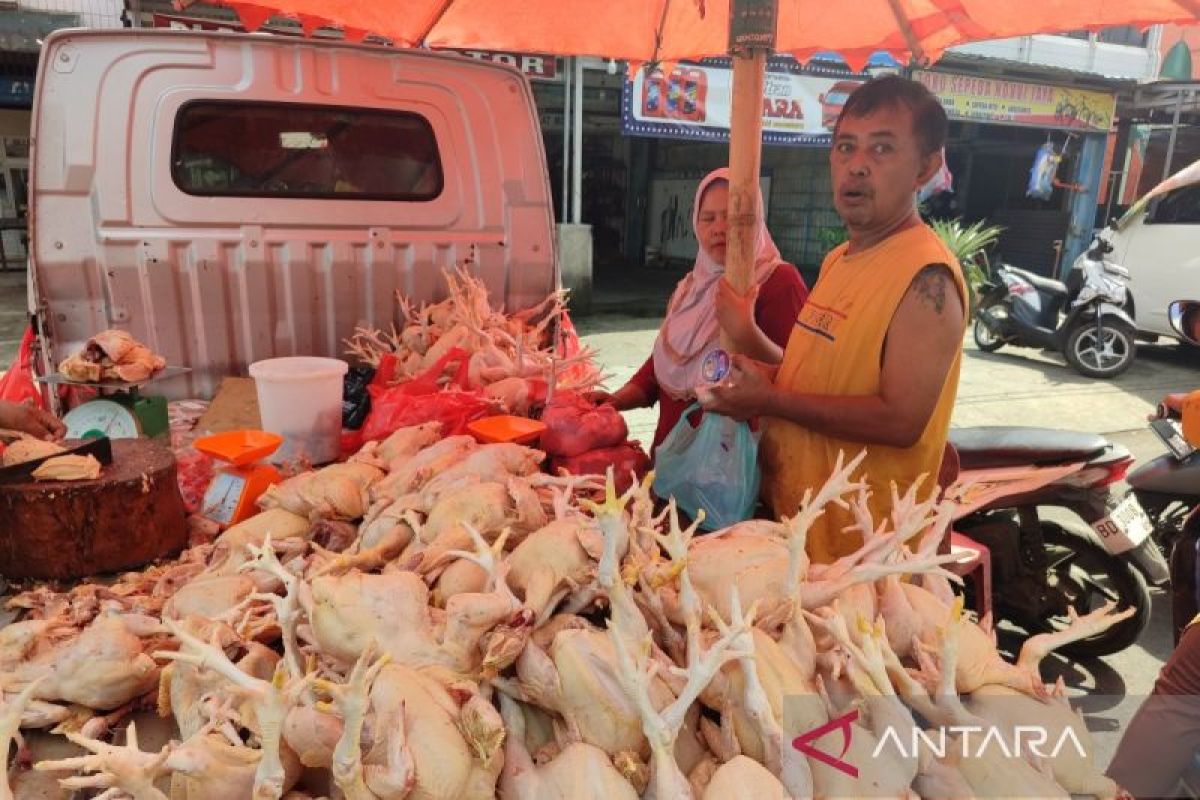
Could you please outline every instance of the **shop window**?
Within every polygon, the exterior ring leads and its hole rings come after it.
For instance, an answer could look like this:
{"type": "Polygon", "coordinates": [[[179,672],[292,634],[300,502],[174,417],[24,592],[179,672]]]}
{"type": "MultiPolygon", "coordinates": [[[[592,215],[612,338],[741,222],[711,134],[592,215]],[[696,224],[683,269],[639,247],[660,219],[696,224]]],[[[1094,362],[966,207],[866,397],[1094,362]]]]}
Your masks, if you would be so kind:
{"type": "MultiPolygon", "coordinates": [[[[1136,26],[1117,26],[1102,29],[1095,35],[1098,42],[1135,47],[1146,47],[1148,40],[1148,32],[1142,30],[1136,26]]],[[[1050,34],[1062,37],[1087,41],[1091,40],[1091,33],[1086,30],[1076,30],[1050,34]]]]}
{"type": "Polygon", "coordinates": [[[445,181],[434,131],[426,119],[415,113],[272,103],[198,102],[185,105],[177,115],[172,150],[172,176],[177,186],[185,193],[202,196],[221,196],[428,201],[440,196],[445,181]]]}
{"type": "Polygon", "coordinates": [[[1147,220],[1147,224],[1200,224],[1200,185],[1195,185],[1174,190],[1166,195],[1152,208],[1147,220]]]}
{"type": "Polygon", "coordinates": [[[1097,41],[1104,43],[1137,47],[1145,47],[1148,40],[1148,31],[1144,31],[1135,26],[1122,26],[1102,29],[1097,35],[1097,41]]]}

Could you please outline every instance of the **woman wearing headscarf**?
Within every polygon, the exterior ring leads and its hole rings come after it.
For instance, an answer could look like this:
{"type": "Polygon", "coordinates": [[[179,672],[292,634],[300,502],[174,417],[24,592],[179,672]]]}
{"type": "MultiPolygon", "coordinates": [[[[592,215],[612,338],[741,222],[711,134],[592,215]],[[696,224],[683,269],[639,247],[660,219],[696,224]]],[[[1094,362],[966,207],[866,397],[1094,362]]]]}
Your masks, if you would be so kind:
{"type": "Polygon", "coordinates": [[[761,218],[756,235],[752,287],[746,295],[739,295],[724,278],[729,187],[728,169],[724,168],[709,173],[699,184],[691,218],[699,245],[695,265],[674,291],[650,357],[628,383],[603,400],[622,410],[659,405],[659,418],[652,449],[659,446],[694,399],[696,386],[706,383],[701,372],[706,355],[719,347],[722,327],[738,351],[766,363],[779,363],[808,291],[795,266],[784,261],[761,218]]]}

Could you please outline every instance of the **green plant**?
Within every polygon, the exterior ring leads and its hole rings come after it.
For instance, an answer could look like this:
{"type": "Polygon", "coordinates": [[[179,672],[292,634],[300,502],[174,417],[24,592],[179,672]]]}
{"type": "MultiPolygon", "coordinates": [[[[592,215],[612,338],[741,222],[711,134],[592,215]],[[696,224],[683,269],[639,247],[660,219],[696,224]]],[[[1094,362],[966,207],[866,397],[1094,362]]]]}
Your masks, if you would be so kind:
{"type": "Polygon", "coordinates": [[[1002,226],[986,225],[982,220],[966,226],[958,218],[948,220],[933,220],[930,224],[934,231],[954,254],[962,267],[965,279],[973,295],[990,278],[990,269],[987,259],[986,250],[996,242],[1003,230],[1002,226]]]}
{"type": "Polygon", "coordinates": [[[822,256],[823,256],[844,242],[848,239],[848,234],[845,228],[841,226],[828,226],[817,229],[817,239],[820,245],[822,256]]]}

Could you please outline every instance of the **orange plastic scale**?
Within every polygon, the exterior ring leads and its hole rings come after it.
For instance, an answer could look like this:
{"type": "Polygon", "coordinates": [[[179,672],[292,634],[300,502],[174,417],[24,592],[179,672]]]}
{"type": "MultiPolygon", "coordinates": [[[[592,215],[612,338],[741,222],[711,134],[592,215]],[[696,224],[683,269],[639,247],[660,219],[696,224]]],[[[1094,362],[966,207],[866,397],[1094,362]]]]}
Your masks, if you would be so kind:
{"type": "Polygon", "coordinates": [[[276,468],[261,461],[276,451],[283,441],[280,435],[258,430],[239,430],[199,438],[192,444],[197,450],[229,465],[218,471],[206,491],[200,514],[224,527],[229,527],[257,513],[256,500],[271,486],[284,478],[276,468]]]}
{"type": "Polygon", "coordinates": [[[529,444],[535,443],[546,429],[546,425],[542,422],[512,415],[496,415],[473,421],[467,425],[467,429],[480,443],[506,443],[529,444]]]}

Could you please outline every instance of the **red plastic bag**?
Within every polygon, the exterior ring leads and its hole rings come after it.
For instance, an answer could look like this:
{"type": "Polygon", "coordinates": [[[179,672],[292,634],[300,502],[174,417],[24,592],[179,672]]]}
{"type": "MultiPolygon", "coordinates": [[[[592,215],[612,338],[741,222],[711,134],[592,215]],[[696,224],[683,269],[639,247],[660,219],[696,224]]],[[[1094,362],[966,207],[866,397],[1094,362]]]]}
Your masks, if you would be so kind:
{"type": "Polygon", "coordinates": [[[368,415],[361,432],[363,442],[382,440],[399,428],[435,421],[441,422],[443,435],[448,436],[465,434],[468,422],[496,413],[496,404],[478,393],[449,390],[414,396],[404,393],[401,386],[372,398],[372,409],[368,415]]]}
{"type": "Polygon", "coordinates": [[[30,400],[39,408],[45,408],[43,397],[33,380],[32,357],[32,350],[35,337],[32,325],[26,329],[19,349],[12,365],[0,380],[0,400],[16,403],[21,403],[30,400]]]}
{"type": "Polygon", "coordinates": [[[618,493],[624,492],[633,484],[634,476],[639,480],[645,476],[650,466],[650,459],[637,441],[628,441],[618,445],[592,450],[573,457],[557,457],[552,460],[551,467],[554,474],[564,469],[570,474],[579,475],[604,475],[609,467],[613,468],[615,485],[618,493]]]}
{"type": "Polygon", "coordinates": [[[409,380],[389,387],[374,381],[368,388],[372,404],[361,431],[361,442],[382,440],[399,428],[435,421],[441,422],[444,436],[465,434],[468,422],[496,412],[498,404],[479,393],[461,390],[466,383],[469,354],[461,348],[452,348],[425,371],[409,380]],[[453,369],[454,373],[444,388],[441,382],[448,369],[453,369]]]}
{"type": "Polygon", "coordinates": [[[541,420],[547,427],[541,438],[542,449],[549,455],[570,458],[598,449],[616,446],[625,441],[628,435],[627,425],[620,413],[610,405],[594,406],[575,392],[557,392],[543,412],[541,420]]]}

